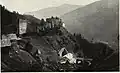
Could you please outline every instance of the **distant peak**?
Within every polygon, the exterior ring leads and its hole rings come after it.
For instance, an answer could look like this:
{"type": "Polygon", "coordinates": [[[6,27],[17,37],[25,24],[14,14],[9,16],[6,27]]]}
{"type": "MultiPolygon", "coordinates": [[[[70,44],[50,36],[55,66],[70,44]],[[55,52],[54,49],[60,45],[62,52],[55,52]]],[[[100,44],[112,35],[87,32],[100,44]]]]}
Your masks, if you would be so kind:
{"type": "MultiPolygon", "coordinates": [[[[59,5],[62,6],[71,6],[73,4],[61,4],[63,5],[59,5]]],[[[77,6],[79,5],[75,5],[73,6],[77,6]]]]}
{"type": "Polygon", "coordinates": [[[70,4],[61,4],[64,5],[72,5],[70,4]]]}

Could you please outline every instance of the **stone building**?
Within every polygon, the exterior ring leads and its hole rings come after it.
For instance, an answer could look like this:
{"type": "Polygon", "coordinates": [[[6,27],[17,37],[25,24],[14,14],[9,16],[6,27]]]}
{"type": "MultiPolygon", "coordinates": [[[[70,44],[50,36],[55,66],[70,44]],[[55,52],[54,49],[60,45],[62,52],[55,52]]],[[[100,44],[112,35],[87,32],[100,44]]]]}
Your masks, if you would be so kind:
{"type": "Polygon", "coordinates": [[[19,34],[21,34],[26,33],[27,25],[28,24],[27,20],[20,19],[19,22],[19,34]]]}
{"type": "Polygon", "coordinates": [[[46,25],[50,27],[50,28],[54,28],[62,26],[63,23],[61,19],[57,17],[50,17],[52,18],[47,18],[46,21],[46,25]]]}
{"type": "Polygon", "coordinates": [[[54,28],[58,28],[62,26],[63,24],[62,20],[60,18],[56,17],[50,17],[52,18],[47,18],[45,22],[44,19],[37,21],[37,22],[32,20],[31,22],[31,20],[27,20],[26,18],[26,20],[22,19],[20,19],[19,24],[19,34],[28,33],[34,33],[32,32],[38,33],[42,33],[53,29],[54,28]]]}
{"type": "Polygon", "coordinates": [[[29,20],[20,19],[19,24],[19,34],[29,33],[36,32],[40,32],[38,31],[43,28],[40,27],[40,24],[34,22],[29,20]]]}

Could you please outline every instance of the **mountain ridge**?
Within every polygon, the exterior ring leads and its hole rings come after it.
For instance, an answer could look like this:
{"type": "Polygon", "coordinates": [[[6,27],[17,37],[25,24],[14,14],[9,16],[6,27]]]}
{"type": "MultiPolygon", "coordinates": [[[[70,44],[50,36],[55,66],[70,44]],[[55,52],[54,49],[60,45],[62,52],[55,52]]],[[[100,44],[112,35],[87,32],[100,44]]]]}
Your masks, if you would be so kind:
{"type": "Polygon", "coordinates": [[[62,4],[62,5],[55,7],[50,7],[38,10],[39,11],[28,12],[24,14],[28,14],[33,15],[36,17],[40,19],[43,18],[45,18],[53,16],[58,16],[58,17],[64,14],[76,9],[83,6],[79,5],[75,5],[67,4],[62,4]]]}
{"type": "Polygon", "coordinates": [[[61,16],[62,19],[66,25],[67,30],[68,30],[72,33],[80,33],[85,36],[84,37],[88,38],[88,40],[90,40],[94,39],[96,42],[96,40],[100,40],[108,42],[111,44],[113,44],[113,42],[116,42],[117,44],[118,28],[118,20],[119,22],[118,17],[118,0],[113,0],[115,1],[109,0],[100,0],[102,1],[97,1],[93,3],[88,5],[81,8],[79,8],[71,12],[64,14],[66,15],[61,16]]]}

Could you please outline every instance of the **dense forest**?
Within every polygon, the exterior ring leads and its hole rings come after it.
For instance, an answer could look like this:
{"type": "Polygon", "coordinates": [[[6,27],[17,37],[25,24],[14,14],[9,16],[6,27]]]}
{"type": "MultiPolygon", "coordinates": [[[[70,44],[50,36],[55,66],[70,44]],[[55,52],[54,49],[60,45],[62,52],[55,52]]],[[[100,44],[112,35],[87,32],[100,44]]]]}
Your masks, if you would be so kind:
{"type": "Polygon", "coordinates": [[[19,33],[18,27],[19,29],[19,19],[25,19],[25,15],[24,17],[23,15],[18,13],[19,12],[13,11],[14,12],[9,11],[6,7],[5,9],[5,6],[0,5],[1,11],[1,28],[2,26],[1,33],[3,34],[7,34],[12,33],[19,34],[18,31],[19,33]],[[6,29],[7,29],[7,30],[6,31],[6,29]]]}

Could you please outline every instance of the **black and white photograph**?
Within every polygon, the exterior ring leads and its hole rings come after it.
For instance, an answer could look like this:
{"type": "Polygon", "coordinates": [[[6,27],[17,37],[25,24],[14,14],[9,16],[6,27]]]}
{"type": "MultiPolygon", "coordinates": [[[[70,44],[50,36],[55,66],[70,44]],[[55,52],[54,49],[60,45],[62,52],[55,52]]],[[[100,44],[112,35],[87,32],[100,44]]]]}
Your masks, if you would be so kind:
{"type": "Polygon", "coordinates": [[[118,72],[120,71],[119,56],[119,44],[119,8],[119,0],[0,0],[0,11],[1,9],[0,16],[0,29],[1,27],[0,34],[1,38],[0,40],[1,68],[1,72],[118,72]]]}

